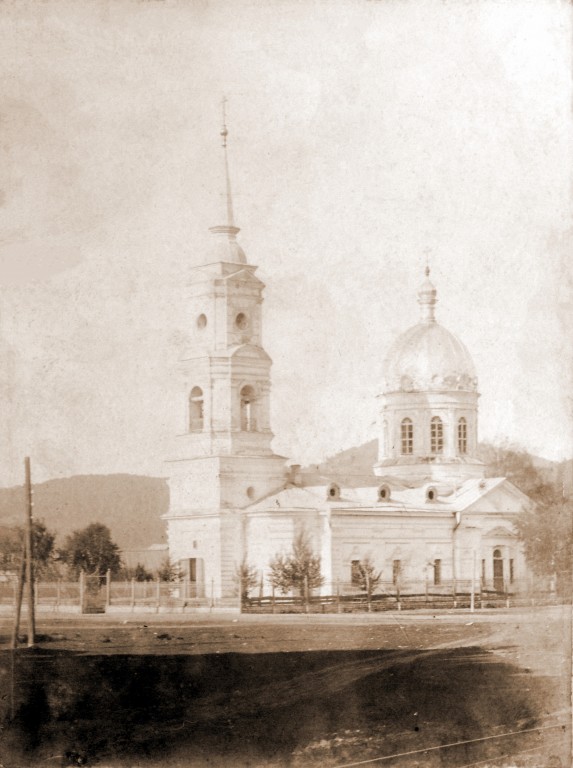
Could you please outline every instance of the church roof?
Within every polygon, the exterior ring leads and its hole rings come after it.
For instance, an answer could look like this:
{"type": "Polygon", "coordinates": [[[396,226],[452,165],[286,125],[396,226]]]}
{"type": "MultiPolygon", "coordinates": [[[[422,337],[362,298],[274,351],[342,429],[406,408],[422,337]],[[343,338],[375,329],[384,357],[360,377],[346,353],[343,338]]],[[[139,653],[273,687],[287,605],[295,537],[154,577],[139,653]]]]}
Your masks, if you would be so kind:
{"type": "Polygon", "coordinates": [[[372,486],[354,488],[346,487],[337,488],[337,498],[330,498],[328,493],[333,484],[324,485],[300,486],[291,485],[248,506],[248,512],[296,511],[317,510],[345,511],[376,510],[382,513],[387,512],[463,512],[497,488],[504,484],[513,490],[513,486],[504,478],[472,478],[465,481],[456,488],[438,484],[426,484],[413,488],[391,488],[389,500],[379,501],[377,488],[372,486]],[[427,492],[433,488],[435,492],[434,498],[430,501],[427,492]]]}
{"type": "Polygon", "coordinates": [[[452,333],[436,322],[434,311],[437,301],[435,288],[429,280],[427,268],[425,281],[418,294],[421,311],[420,322],[406,330],[396,339],[387,356],[384,364],[386,392],[404,391],[455,390],[475,391],[477,387],[476,371],[470,355],[464,344],[452,333]]]}

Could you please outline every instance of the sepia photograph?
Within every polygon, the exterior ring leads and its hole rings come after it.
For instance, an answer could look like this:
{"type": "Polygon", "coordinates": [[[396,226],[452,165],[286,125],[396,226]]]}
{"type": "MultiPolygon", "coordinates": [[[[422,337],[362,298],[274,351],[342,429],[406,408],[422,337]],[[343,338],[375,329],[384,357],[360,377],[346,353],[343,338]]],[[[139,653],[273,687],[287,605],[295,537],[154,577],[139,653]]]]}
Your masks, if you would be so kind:
{"type": "Polygon", "coordinates": [[[572,768],[573,441],[572,6],[563,0],[0,0],[0,768],[96,767],[113,768],[572,768]]]}

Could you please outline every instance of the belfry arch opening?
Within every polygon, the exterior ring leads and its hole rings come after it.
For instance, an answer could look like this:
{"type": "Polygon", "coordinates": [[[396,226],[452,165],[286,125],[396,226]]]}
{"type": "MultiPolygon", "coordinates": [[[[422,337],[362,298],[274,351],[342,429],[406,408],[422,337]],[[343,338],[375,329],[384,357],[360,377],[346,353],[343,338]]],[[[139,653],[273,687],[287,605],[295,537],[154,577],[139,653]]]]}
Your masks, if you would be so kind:
{"type": "Polygon", "coordinates": [[[204,426],[204,407],[203,392],[201,388],[196,386],[191,389],[189,400],[189,432],[199,432],[203,430],[204,426]]]}
{"type": "Polygon", "coordinates": [[[241,430],[249,432],[256,431],[256,408],[255,401],[256,401],[254,388],[249,385],[242,387],[240,394],[240,418],[241,430]]]}

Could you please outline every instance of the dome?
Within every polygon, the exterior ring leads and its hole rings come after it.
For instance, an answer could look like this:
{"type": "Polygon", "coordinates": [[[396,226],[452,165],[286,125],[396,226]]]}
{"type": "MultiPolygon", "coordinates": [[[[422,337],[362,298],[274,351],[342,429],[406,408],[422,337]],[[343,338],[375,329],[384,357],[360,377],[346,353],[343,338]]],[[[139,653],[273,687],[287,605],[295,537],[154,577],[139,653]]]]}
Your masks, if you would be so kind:
{"type": "Polygon", "coordinates": [[[426,268],[426,278],[418,294],[418,302],[421,308],[421,322],[402,333],[394,343],[385,361],[385,392],[403,391],[407,392],[457,390],[475,392],[477,388],[476,372],[470,355],[466,347],[457,337],[435,321],[434,311],[437,300],[437,291],[429,279],[429,268],[426,268]]]}
{"type": "Polygon", "coordinates": [[[467,348],[457,337],[442,326],[435,322],[428,323],[422,322],[410,328],[400,335],[393,345],[385,361],[385,392],[400,391],[454,390],[477,391],[477,380],[474,365],[467,348]]]}
{"type": "Polygon", "coordinates": [[[214,236],[206,255],[206,263],[219,262],[219,261],[246,264],[247,260],[244,252],[236,239],[236,235],[240,228],[228,226],[218,226],[216,227],[211,227],[209,231],[214,236]]]}

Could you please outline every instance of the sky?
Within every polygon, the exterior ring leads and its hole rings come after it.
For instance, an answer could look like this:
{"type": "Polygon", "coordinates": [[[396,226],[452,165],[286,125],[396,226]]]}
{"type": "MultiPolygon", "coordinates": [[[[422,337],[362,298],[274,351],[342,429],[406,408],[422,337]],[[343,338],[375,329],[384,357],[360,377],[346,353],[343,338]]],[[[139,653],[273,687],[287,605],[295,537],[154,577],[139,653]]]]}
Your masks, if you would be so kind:
{"type": "Polygon", "coordinates": [[[397,334],[418,320],[416,294],[428,259],[438,294],[437,320],[463,340],[473,356],[479,379],[481,440],[515,443],[540,456],[557,459],[572,457],[571,277],[571,8],[558,0],[385,0],[298,1],[146,0],[5,2],[0,5],[0,203],[0,412],[2,416],[0,487],[22,482],[24,456],[31,456],[35,481],[76,474],[126,472],[165,476],[172,451],[181,392],[174,371],[186,345],[190,316],[184,288],[193,267],[204,262],[212,225],[217,224],[221,190],[220,99],[228,98],[229,158],[240,243],[265,284],[264,345],[272,360],[272,421],[275,451],[299,464],[314,462],[375,437],[385,354],[397,334]]]}

